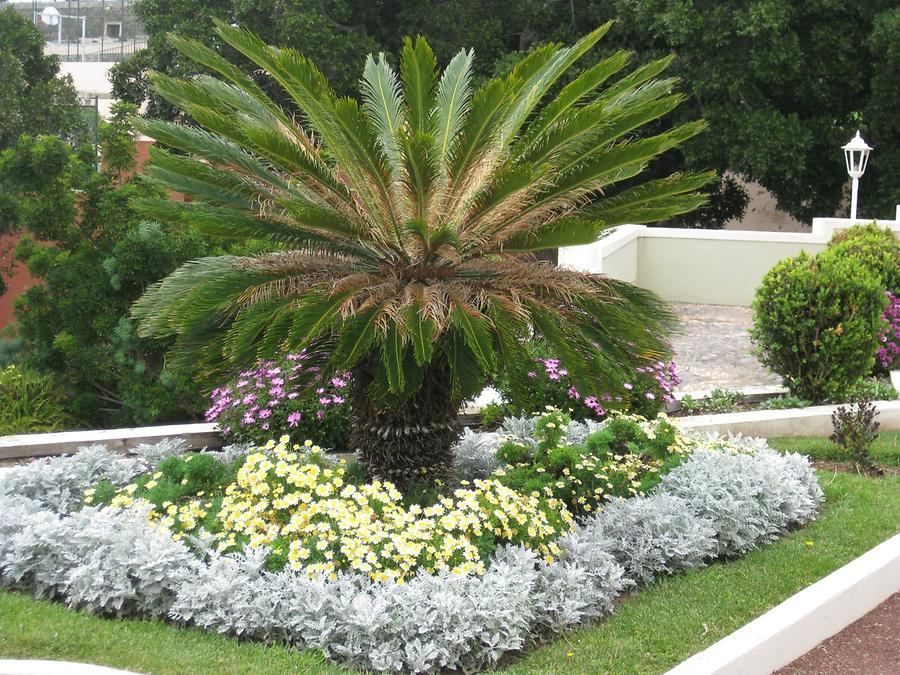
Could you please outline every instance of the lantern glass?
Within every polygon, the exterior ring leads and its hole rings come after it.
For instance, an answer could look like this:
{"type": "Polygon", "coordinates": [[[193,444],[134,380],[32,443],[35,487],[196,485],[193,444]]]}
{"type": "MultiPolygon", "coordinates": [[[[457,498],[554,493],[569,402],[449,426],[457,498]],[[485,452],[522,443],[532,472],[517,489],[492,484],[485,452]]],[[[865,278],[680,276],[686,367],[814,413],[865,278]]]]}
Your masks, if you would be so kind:
{"type": "Polygon", "coordinates": [[[857,131],[856,135],[847,145],[843,146],[845,157],[846,169],[851,178],[859,179],[863,175],[866,169],[869,155],[872,148],[865,142],[857,131]]]}

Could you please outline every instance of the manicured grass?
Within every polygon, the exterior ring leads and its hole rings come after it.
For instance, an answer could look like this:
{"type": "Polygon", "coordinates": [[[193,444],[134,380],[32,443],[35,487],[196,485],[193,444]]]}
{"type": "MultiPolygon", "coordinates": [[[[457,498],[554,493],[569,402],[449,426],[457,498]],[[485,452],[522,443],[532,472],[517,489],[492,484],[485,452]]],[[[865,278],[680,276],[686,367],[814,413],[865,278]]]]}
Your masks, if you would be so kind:
{"type": "MultiPolygon", "coordinates": [[[[782,451],[791,451],[806,455],[815,460],[829,460],[845,462],[851,461],[838,446],[826,438],[818,437],[798,437],[796,438],[778,438],[768,439],[768,443],[772,447],[782,451]]],[[[900,466],[900,432],[882,432],[870,448],[870,454],[876,463],[895,466],[900,466]]]]}
{"type": "Polygon", "coordinates": [[[299,673],[313,675],[348,672],[331,663],[319,654],[247,642],[243,643],[196,629],[176,628],[160,621],[105,620],[84,613],[71,611],[62,604],[36,600],[24,595],[0,590],[0,658],[31,658],[94,663],[154,675],[272,673],[299,673]]]}
{"type": "MultiPolygon", "coordinates": [[[[523,655],[502,673],[661,673],[748,622],[783,600],[900,531],[900,478],[871,479],[852,474],[820,473],[828,502],[817,522],[739,560],[660,580],[619,605],[616,615],[592,627],[581,629],[523,655]]],[[[160,622],[111,621],[73,612],[56,603],[40,602],[15,593],[0,592],[0,657],[64,659],[97,663],[148,673],[345,673],[317,655],[234,641],[199,631],[175,628],[160,622]]]]}

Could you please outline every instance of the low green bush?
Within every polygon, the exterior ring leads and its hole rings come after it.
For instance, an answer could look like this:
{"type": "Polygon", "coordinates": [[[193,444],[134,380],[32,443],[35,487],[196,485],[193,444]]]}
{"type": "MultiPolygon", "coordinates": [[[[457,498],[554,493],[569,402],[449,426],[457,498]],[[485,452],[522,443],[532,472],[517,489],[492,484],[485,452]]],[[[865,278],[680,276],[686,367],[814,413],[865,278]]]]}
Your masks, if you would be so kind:
{"type": "Polygon", "coordinates": [[[51,378],[11,364],[0,371],[0,436],[25,433],[57,431],[73,424],[73,419],[65,412],[66,392],[51,378]]]}
{"type": "Polygon", "coordinates": [[[696,399],[689,395],[685,395],[680,402],[682,410],[691,413],[705,412],[718,413],[725,413],[738,411],[743,400],[743,395],[740,391],[727,389],[716,388],[711,391],[707,398],[696,399]]]}
{"type": "Polygon", "coordinates": [[[756,293],[753,305],[754,324],[751,333],[762,363],[783,377],[793,395],[816,402],[844,400],[847,393],[873,368],[879,335],[884,323],[881,317],[886,301],[881,281],[853,257],[823,256],[814,258],[802,252],[799,256],[781,261],[767,273],[756,293]]]}
{"type": "Polygon", "coordinates": [[[504,466],[491,475],[504,485],[520,493],[561,501],[575,516],[583,516],[596,511],[600,505],[611,498],[620,497],[626,498],[644,494],[657,484],[661,476],[679,464],[687,451],[677,430],[664,416],[650,421],[638,416],[613,416],[601,429],[590,434],[581,443],[567,444],[565,440],[570,417],[558,410],[549,410],[541,415],[535,429],[536,447],[517,440],[508,440],[497,449],[497,458],[504,466]]]}
{"type": "Polygon", "coordinates": [[[900,241],[891,230],[878,226],[875,222],[864,225],[858,225],[839,232],[834,235],[825,252],[819,256],[841,258],[852,257],[880,279],[884,289],[896,294],[900,293],[900,241]]]}
{"type": "Polygon", "coordinates": [[[788,394],[767,399],[760,402],[759,407],[766,410],[780,410],[798,408],[804,408],[810,406],[810,401],[793,395],[788,394]]]}

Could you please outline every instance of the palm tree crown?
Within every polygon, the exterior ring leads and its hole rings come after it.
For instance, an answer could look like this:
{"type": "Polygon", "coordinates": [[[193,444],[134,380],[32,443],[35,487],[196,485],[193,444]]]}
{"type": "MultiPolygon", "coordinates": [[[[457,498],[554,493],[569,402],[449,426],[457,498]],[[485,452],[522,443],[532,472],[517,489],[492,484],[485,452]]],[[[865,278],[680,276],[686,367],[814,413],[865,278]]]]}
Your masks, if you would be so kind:
{"type": "Polygon", "coordinates": [[[148,290],[133,309],[144,335],[176,335],[173,358],[201,359],[210,369],[234,367],[284,349],[308,349],[327,368],[365,370],[365,396],[389,410],[416,396],[431,376],[446,378],[451,406],[476,392],[497,369],[525,372],[522,337],[536,331],[559,352],[576,381],[586,388],[615,388],[629,366],[663,352],[670,312],[654,294],[604,276],[557,268],[536,260],[533,251],[594,242],[603,230],[624,223],[647,223],[691,210],[703,203],[697,189],[710,179],[709,174],[683,174],[642,182],[636,178],[649,161],[702,130],[700,121],[641,137],[636,132],[680,103],[671,79],[659,77],[671,59],[659,60],[626,72],[630,55],[619,51],[586,68],[560,88],[553,87],[610,28],[605,24],[570,47],[548,45],[533,51],[506,75],[473,87],[473,51],[461,50],[440,73],[433,53],[422,37],[404,43],[398,75],[382,55],[367,58],[361,81],[361,100],[337,97],[320,71],[297,51],[267,46],[246,30],[218,24],[218,35],[286,90],[299,112],[293,115],[273,103],[256,82],[209,47],[178,36],[171,40],[182,53],[219,75],[180,79],[154,74],[157,91],[193,118],[199,127],[139,119],[139,129],[179,153],[154,148],[147,175],[161,185],[194,198],[191,204],[154,198],[139,204],[152,217],[189,223],[207,234],[270,241],[265,253],[213,257],[191,262],[148,290]]]}

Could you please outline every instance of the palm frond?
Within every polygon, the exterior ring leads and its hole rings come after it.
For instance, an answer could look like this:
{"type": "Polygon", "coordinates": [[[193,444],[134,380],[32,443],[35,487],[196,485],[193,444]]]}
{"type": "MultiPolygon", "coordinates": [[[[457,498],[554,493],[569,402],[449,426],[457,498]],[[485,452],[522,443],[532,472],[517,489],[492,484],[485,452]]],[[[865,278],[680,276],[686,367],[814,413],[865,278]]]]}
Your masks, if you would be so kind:
{"type": "Polygon", "coordinates": [[[376,131],[379,143],[389,164],[392,177],[396,180],[400,172],[399,131],[405,120],[404,108],[400,90],[400,83],[396,74],[386,61],[385,55],[381,53],[377,58],[369,55],[366,61],[361,82],[361,92],[363,100],[363,107],[376,131]]]}
{"type": "Polygon", "coordinates": [[[455,140],[461,129],[466,118],[472,93],[471,85],[473,52],[461,50],[450,62],[440,78],[435,99],[431,111],[431,121],[435,146],[435,162],[443,174],[447,173],[447,161],[451,154],[455,140]]]}
{"type": "Polygon", "coordinates": [[[432,50],[423,37],[419,36],[415,41],[405,37],[401,57],[401,80],[403,84],[403,97],[407,106],[407,119],[411,135],[427,133],[431,127],[431,105],[437,83],[437,60],[432,50]]]}

